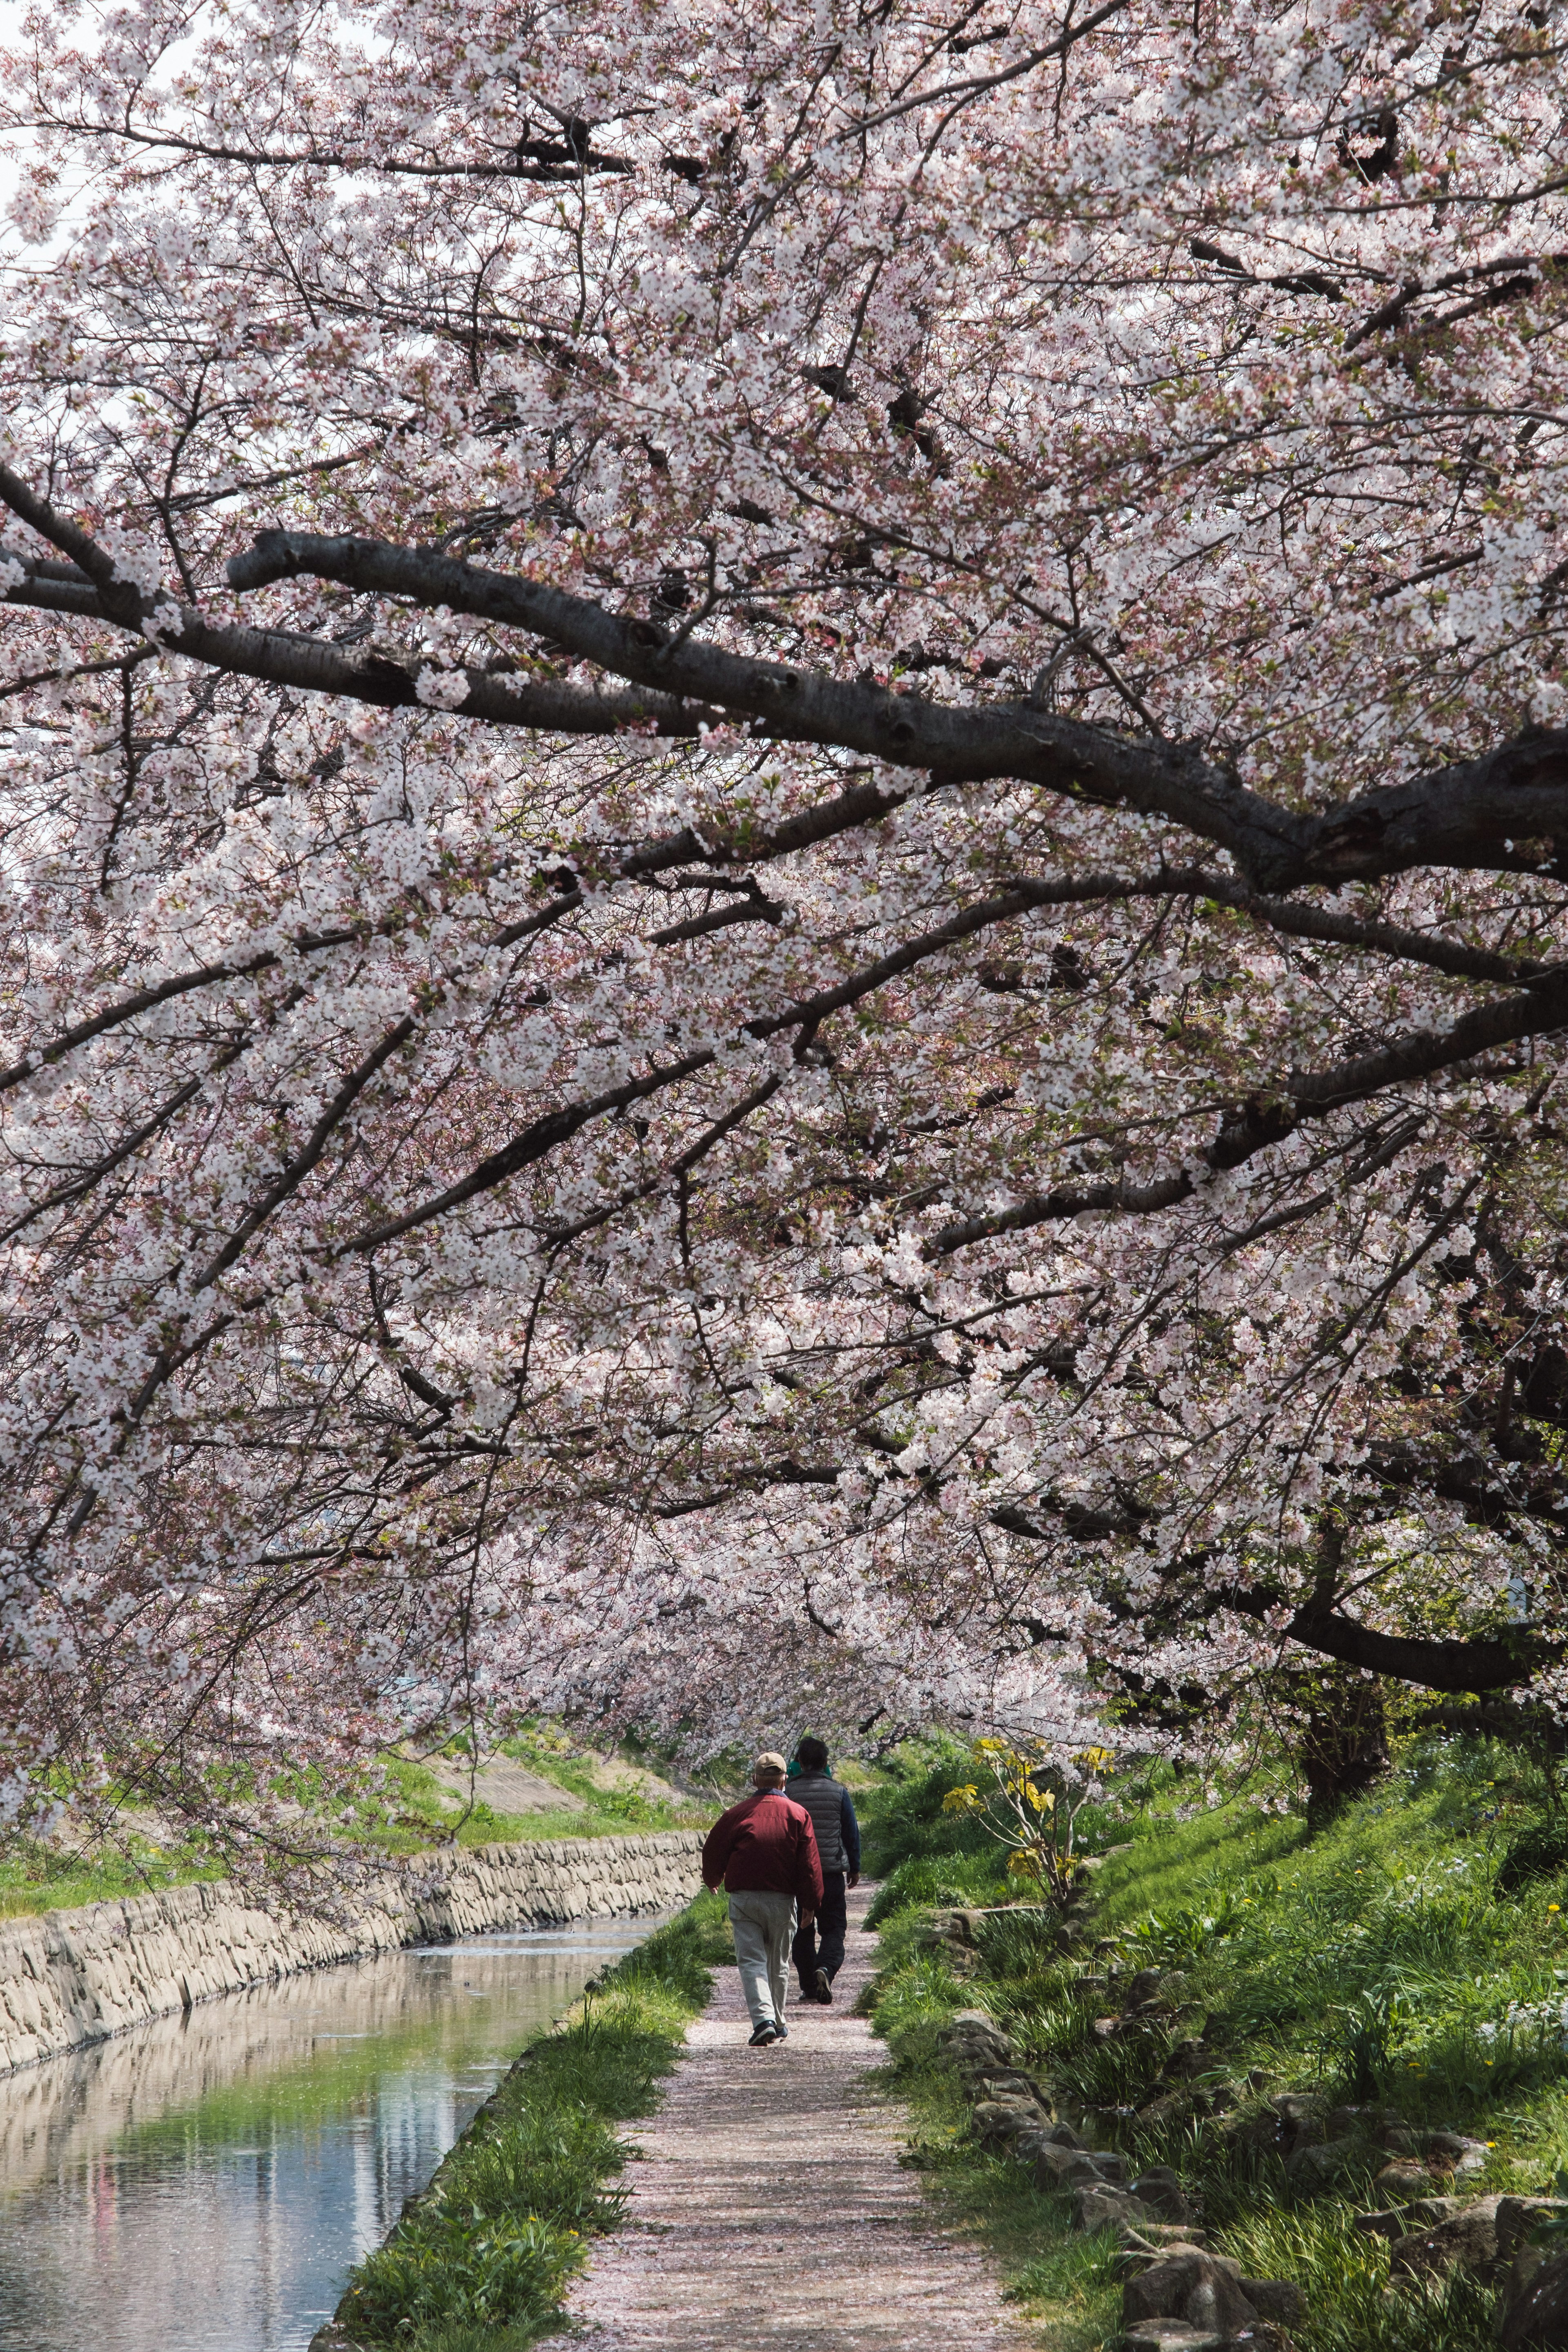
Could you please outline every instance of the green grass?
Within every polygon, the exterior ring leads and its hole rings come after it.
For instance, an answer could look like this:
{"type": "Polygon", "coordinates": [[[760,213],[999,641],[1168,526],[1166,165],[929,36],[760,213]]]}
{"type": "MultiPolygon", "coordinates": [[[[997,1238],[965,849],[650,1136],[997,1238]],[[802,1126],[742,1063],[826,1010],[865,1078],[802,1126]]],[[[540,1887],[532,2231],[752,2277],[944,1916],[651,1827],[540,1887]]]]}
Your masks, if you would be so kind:
{"type": "Polygon", "coordinates": [[[688,2021],[707,2003],[712,1967],[731,1957],[721,1899],[705,1895],[605,1973],[565,2026],[546,2033],[524,2053],[437,2171],[431,2187],[383,2245],[354,2270],[338,2316],[358,2343],[410,2347],[408,2352],[514,2352],[559,2323],[563,2295],[584,2258],[589,2239],[618,2221],[624,2198],[616,2183],[628,2150],[613,2126],[649,2112],[678,2053],[688,2021]]]}
{"type": "MultiPolygon", "coordinates": [[[[945,2225],[983,2237],[1000,2269],[1006,2296],[1023,2306],[1045,2352],[1095,2352],[1114,2332],[1121,2294],[1112,2254],[1103,2238],[1071,2233],[1061,2200],[1042,2194],[1020,2167],[980,2150],[968,2135],[968,2110],[952,2072],[935,2063],[934,2032],[942,1988],[933,1977],[910,2003],[909,1989],[889,1987],[893,2001],[879,1999],[873,2015],[877,2031],[888,2031],[894,2053],[889,2082],[910,2108],[915,2129],[902,2161],[920,2172],[945,2225]]],[[[945,1984],[951,2006],[964,2006],[963,1990],[949,1976],[945,1984]]],[[[896,1966],[887,1974],[894,1979],[907,1973],[896,1966]]]]}
{"type": "Polygon", "coordinates": [[[1007,1900],[1010,1893],[1002,1872],[989,1853],[958,1854],[911,1855],[898,1863],[885,1876],[868,1914],[868,1925],[879,1927],[902,1911],[916,1907],[984,1906],[1007,1900]]]}
{"type": "Polygon", "coordinates": [[[580,1800],[584,1810],[563,1807],[517,1813],[501,1812],[478,1799],[471,1806],[445,1788],[424,1764],[405,1758],[391,1759],[387,1768],[395,1793],[394,1819],[376,1824],[374,1837],[387,1851],[407,1853],[452,1840],[464,1849],[492,1843],[514,1843],[623,1834],[647,1834],[710,1823],[715,1808],[697,1801],[674,1802],[635,1786],[606,1788],[597,1786],[591,1764],[547,1725],[539,1725],[502,1743],[500,1751],[561,1790],[563,1796],[580,1800]]]}
{"type": "MultiPolygon", "coordinates": [[[[449,1791],[423,1762],[395,1757],[385,1767],[394,1793],[391,1815],[365,1827],[371,1842],[391,1854],[406,1854],[453,1843],[463,1850],[498,1843],[526,1843],[624,1833],[629,1824],[615,1811],[595,1806],[585,1812],[565,1807],[517,1813],[502,1812],[478,1799],[470,1805],[449,1791]]],[[[678,1826],[673,1821],[660,1826],[678,1826]]]]}
{"type": "Polygon", "coordinates": [[[222,1875],[221,1865],[197,1854],[156,1848],[138,1837],[127,1837],[125,1852],[101,1850],[89,1857],[65,1853],[31,1840],[16,1841],[0,1862],[0,1919],[35,1916],[54,1910],[81,1907],[100,1901],[132,1899],[169,1887],[222,1875]]]}
{"type": "MultiPolygon", "coordinates": [[[[505,1814],[480,1801],[468,1808],[443,1786],[423,1762],[396,1755],[384,1759],[384,1789],[375,1780],[347,1810],[309,1769],[284,1776],[274,1790],[350,1838],[361,1850],[401,1857],[454,1844],[464,1851],[485,1845],[647,1833],[710,1824],[715,1808],[700,1801],[672,1802],[637,1787],[599,1789],[588,1764],[563,1737],[542,1723],[503,1745],[503,1751],[584,1805],[505,1814]]],[[[226,1874],[227,1858],[195,1839],[174,1845],[155,1844],[128,1823],[112,1847],[100,1841],[77,1853],[29,1839],[12,1840],[0,1854],[0,1918],[29,1916],[141,1895],[226,1874]]]]}
{"type": "Polygon", "coordinates": [[[1131,1852],[1107,1862],[1096,1883],[1096,1925],[1127,1958],[1181,1969],[1191,2002],[1219,2019],[1234,2052],[1300,2084],[1397,2106],[1417,2123],[1454,2123],[1552,2170],[1568,2156],[1568,1874],[1561,1868],[1500,1895],[1494,1883],[1510,1848],[1535,1824],[1536,1787],[1528,1768],[1487,1746],[1455,1743],[1413,1749],[1391,1780],[1310,1841],[1298,1820],[1263,1820],[1239,1801],[1188,1822],[1152,1811],[1137,1829],[1131,1852]]]}
{"type": "Polygon", "coordinates": [[[929,1754],[889,1797],[868,1805],[868,1868],[888,1874],[877,1907],[885,1927],[872,2014],[919,2124],[913,2158],[995,2250],[1013,2290],[1026,2298],[1061,2352],[1116,2340],[1116,2294],[1091,2251],[1066,2235],[1062,2203],[1029,2187],[1018,2168],[975,2149],[954,2078],[936,2055],[939,2029],[958,2007],[985,2007],[1052,2088],[1058,2111],[1142,2164],[1172,2163],[1202,2204],[1215,2240],[1255,2274],[1293,2277],[1307,2294],[1308,2317],[1290,2331],[1302,2352],[1481,2352],[1493,2342],[1494,2293],[1461,2277],[1429,2291],[1388,2282],[1387,2244],[1352,2232],[1352,2214],[1383,2200],[1371,2183],[1377,2150],[1325,2193],[1297,2195],[1247,2132],[1270,2093],[1297,2089],[1396,2110],[1414,2125],[1447,2125],[1491,2144],[1495,2152],[1472,2189],[1543,2192],[1568,2160],[1568,1830],[1532,1765],[1485,1742],[1407,1742],[1389,1780],[1312,1836],[1298,1812],[1278,1809],[1283,1776],[1215,1794],[1164,1773],[1084,1823],[1090,1851],[1129,1843],[1099,1866],[1086,1929],[1065,1945],[1054,1923],[1024,1912],[981,1925],[979,1972],[961,1982],[928,1934],[928,1906],[1003,1900],[999,1879],[969,1825],[940,1813],[942,1789],[967,1777],[962,1751],[929,1754]],[[1092,2030],[1136,1968],[1160,1966],[1182,2016],[1104,2042],[1092,2030]],[[1219,2093],[1218,2114],[1161,2072],[1181,2041],[1202,2033],[1197,2093],[1219,2093]],[[1131,2111],[1168,2089],[1159,2115],[1131,2111]]]}

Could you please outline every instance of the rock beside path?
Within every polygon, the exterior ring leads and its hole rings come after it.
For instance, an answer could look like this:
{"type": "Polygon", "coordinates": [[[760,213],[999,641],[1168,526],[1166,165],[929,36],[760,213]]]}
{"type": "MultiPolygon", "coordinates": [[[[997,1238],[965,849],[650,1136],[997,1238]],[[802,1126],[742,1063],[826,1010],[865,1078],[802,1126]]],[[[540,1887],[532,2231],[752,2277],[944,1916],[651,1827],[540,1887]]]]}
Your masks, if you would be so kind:
{"type": "Polygon", "coordinates": [[[1543,2221],[1568,2217],[1568,2200],[1554,2198],[1492,2195],[1464,2200],[1452,2198],[1428,2200],[1404,2209],[1358,2216],[1354,2227],[1363,2233],[1391,2237],[1390,2272],[1394,2279],[1437,2279],[1461,2270],[1491,2284],[1509,2276],[1510,2301],[1516,2301],[1548,2260],[1545,2252],[1530,2246],[1530,2240],[1543,2221]]]}
{"type": "Polygon", "coordinates": [[[1463,2210],[1463,2200],[1451,2196],[1427,2197],[1412,2203],[1355,2215],[1352,2226],[1357,2233],[1368,2236],[1382,2236],[1393,2242],[1415,2231],[1428,2230],[1450,2219],[1463,2210]]]}
{"type": "Polygon", "coordinates": [[[1510,2296],[1506,2305],[1498,2338],[1501,2352],[1568,2352],[1568,2253],[1544,2260],[1510,2296]]]}
{"type": "Polygon", "coordinates": [[[1073,2194],[1071,2220],[1073,2229],[1089,2233],[1100,2230],[1118,2230],[1128,2227],[1142,2232],[1163,2219],[1154,2210],[1130,2193],[1107,2183],[1079,2188],[1073,2194]]]}
{"type": "Polygon", "coordinates": [[[1164,2221],[1185,2226],[1192,2223],[1195,2217],[1193,2208],[1182,2189],[1177,2174],[1170,2167],[1156,2167],[1143,2173],[1131,2183],[1131,2192],[1164,2221]]]}
{"type": "Polygon", "coordinates": [[[1429,2229],[1416,2231],[1394,2240],[1390,2255],[1390,2276],[1436,2278],[1460,2268],[1482,2275],[1495,2268],[1498,2259],[1497,2215],[1500,2199],[1492,2197],[1478,2200],[1429,2229]]]}
{"type": "Polygon", "coordinates": [[[1194,2326],[1184,2320],[1159,2315],[1127,2328],[1123,2339],[1125,2352],[1225,2352],[1226,2338],[1217,2332],[1194,2326]]]}
{"type": "Polygon", "coordinates": [[[1247,2279],[1234,2260],[1190,2244],[1166,2246],[1158,2258],[1128,2282],[1123,2290],[1123,2323],[1129,2347],[1138,2341],[1142,2331],[1171,2349],[1197,2336],[1220,2347],[1255,2347],[1271,2339],[1278,2347],[1289,2344],[1278,2328],[1301,2317],[1305,2302],[1299,2288],[1288,2281],[1247,2279]],[[1169,2333],[1173,2326],[1190,2330],[1191,2337],[1169,2333]],[[1156,2333],[1163,2326],[1168,2332],[1162,2340],[1156,2333]]]}

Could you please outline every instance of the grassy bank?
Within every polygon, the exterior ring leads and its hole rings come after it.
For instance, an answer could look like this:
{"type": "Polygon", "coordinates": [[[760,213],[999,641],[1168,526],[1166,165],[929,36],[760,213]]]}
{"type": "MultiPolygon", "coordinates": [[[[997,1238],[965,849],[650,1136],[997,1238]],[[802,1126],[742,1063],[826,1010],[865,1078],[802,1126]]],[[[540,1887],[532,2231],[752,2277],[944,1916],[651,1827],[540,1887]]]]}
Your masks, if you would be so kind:
{"type": "Polygon", "coordinates": [[[452,1793],[426,1765],[408,1759],[395,1759],[389,1769],[396,1794],[397,1814],[393,1823],[376,1826],[374,1841],[388,1852],[407,1853],[446,1842],[467,1848],[487,1843],[648,1833],[710,1824],[716,1809],[712,1805],[650,1793],[630,1777],[619,1785],[608,1780],[602,1762],[586,1760],[562,1742],[542,1735],[504,1742],[500,1752],[561,1790],[565,1803],[514,1812],[452,1793]]]}
{"type": "Polygon", "coordinates": [[[941,1794],[972,1770],[960,1757],[910,1774],[901,1788],[868,1808],[885,1944],[873,2014],[919,2122],[912,2155],[947,2205],[985,2232],[1054,2352],[1115,2344],[1119,2294],[1108,2240],[1072,2235],[1064,2200],[1035,2188],[1019,2165],[976,2147],[956,2075],[938,2057],[937,2032],[958,2008],[990,2011],[1093,2146],[1122,2148],[1139,2168],[1170,2164],[1202,2210],[1213,2242],[1257,2276],[1285,2275],[1304,2288],[1308,2315],[1290,2328],[1301,2352],[1482,2352],[1493,2343],[1494,2292],[1460,2274],[1426,2288],[1390,2279],[1388,2241],[1353,2231],[1352,2216],[1392,2201],[1373,2178],[1389,2154],[1356,2138],[1318,2181],[1289,2171],[1269,2146],[1272,2095],[1299,2091],[1484,2142],[1486,2161],[1465,2192],[1549,2193],[1568,2158],[1568,1825],[1533,1767],[1484,1743],[1410,1744],[1390,1779],[1314,1835],[1297,1812],[1262,1810],[1257,1783],[1190,1811],[1191,1783],[1148,1783],[1125,1819],[1091,1822],[1089,1847],[1121,1845],[1096,1871],[1087,1918],[1065,1944],[1055,1924],[1025,1911],[977,1923],[970,1974],[931,1930],[933,1906],[1006,1902],[994,1853],[973,1825],[940,1813],[941,1794]],[[1117,2011],[1134,1971],[1162,1969],[1159,2008],[1144,2023],[1107,2037],[1095,2021],[1117,2011]]]}
{"type": "MultiPolygon", "coordinates": [[[[444,1847],[652,1833],[710,1824],[716,1806],[671,1790],[634,1763],[583,1754],[546,1724],[504,1744],[500,1751],[561,1791],[562,1802],[514,1812],[454,1794],[424,1762],[400,1756],[386,1759],[386,1789],[351,1811],[351,1835],[360,1849],[397,1858],[444,1847]]],[[[136,1896],[226,1874],[226,1862],[197,1839],[178,1841],[161,1835],[152,1816],[133,1810],[124,1814],[114,1840],[43,1842],[14,1839],[0,1856],[0,1920],[136,1896]]],[[[300,1772],[280,1791],[305,1811],[337,1824],[344,1819],[338,1805],[322,1795],[310,1772],[300,1772]]]]}
{"type": "Polygon", "coordinates": [[[628,2151],[615,2126],[652,2111],[690,2019],[706,2005],[712,1968],[731,1956],[722,1900],[704,1895],[607,1971],[564,2024],[544,2034],[520,2059],[386,2242],[356,2269],[339,2312],[340,2342],[421,2352],[519,2352],[558,2322],[563,2294],[584,2259],[591,2236],[616,2223],[624,2199],[616,2182],[628,2151]]]}
{"type": "Polygon", "coordinates": [[[134,1898],[169,1887],[223,1876],[222,1865],[196,1856],[169,1852],[138,1837],[127,1838],[124,1852],[101,1850],[87,1857],[29,1840],[15,1843],[0,1863],[0,1920],[31,1916],[55,1910],[78,1908],[101,1901],[134,1898]]]}

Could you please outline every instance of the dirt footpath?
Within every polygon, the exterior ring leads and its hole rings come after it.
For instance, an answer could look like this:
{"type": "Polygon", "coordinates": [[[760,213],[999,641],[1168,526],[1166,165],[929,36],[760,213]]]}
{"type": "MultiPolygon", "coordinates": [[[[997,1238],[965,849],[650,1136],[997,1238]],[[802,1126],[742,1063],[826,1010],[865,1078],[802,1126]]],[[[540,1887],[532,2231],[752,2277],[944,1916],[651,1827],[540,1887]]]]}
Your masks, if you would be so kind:
{"type": "Polygon", "coordinates": [[[887,2054],[851,2007],[875,1965],[876,1938],[861,1927],[872,1890],[865,1885],[849,1896],[851,1933],[832,2009],[790,2003],[788,2042],[752,2052],[736,1970],[720,1970],[711,2004],[692,2027],[660,2113],[646,2126],[630,2126],[645,2151],[626,2174],[633,2195],[622,2230],[597,2242],[591,2267],[570,2300],[576,2329],[539,2352],[1027,2352],[1029,2335],[1001,2301],[994,2273],[976,2249],[940,2231],[915,2174],[899,2168],[896,2150],[908,2127],[903,2109],[873,2088],[869,2077],[887,2054]]]}

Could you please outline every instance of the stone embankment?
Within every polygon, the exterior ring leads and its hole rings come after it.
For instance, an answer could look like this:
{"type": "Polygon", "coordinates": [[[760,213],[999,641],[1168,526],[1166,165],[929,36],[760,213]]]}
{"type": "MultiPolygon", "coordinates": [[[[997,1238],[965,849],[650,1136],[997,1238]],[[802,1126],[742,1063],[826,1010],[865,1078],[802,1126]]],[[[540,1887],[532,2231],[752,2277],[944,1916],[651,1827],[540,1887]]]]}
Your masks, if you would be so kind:
{"type": "Polygon", "coordinates": [[[393,1865],[330,1917],[262,1910],[226,1882],[202,1884],[13,1921],[0,1927],[0,2074],[47,2060],[205,2000],[301,1971],[499,1927],[674,1909],[690,1899],[700,1884],[700,1835],[682,1831],[647,1835],[489,1845],[446,1854],[424,1854],[393,1865]]]}
{"type": "MultiPolygon", "coordinates": [[[[1267,2075],[1226,2081],[1222,2049],[1193,2034],[1175,2041],[1137,2116],[1168,2123],[1202,2113],[1243,2146],[1281,2160],[1284,2178],[1298,2198],[1369,2183],[1383,2203],[1352,2218],[1356,2232],[1390,2241],[1389,2276],[1394,2287],[1438,2281],[1458,2271],[1501,2290],[1496,2340],[1505,2352],[1568,2352],[1568,2200],[1549,2196],[1463,2193],[1462,2186],[1487,2169],[1489,2145],[1451,2129],[1416,2127],[1397,2112],[1365,2105],[1335,2106],[1315,2092],[1267,2093],[1267,2075]]],[[[1123,2153],[1092,2147],[1055,2113],[1051,2084],[1022,2067],[1011,2042],[985,2011],[973,2009],[952,2018],[939,2042],[971,2100],[975,2137],[1029,2168],[1038,2188],[1069,2197],[1074,2228],[1110,2233],[1123,2281],[1123,2352],[1293,2352],[1288,2328],[1304,2316],[1304,2296],[1293,2281],[1246,2277],[1239,2263],[1215,2250],[1201,2226],[1201,2192],[1189,2197],[1173,2169],[1155,2166],[1134,2177],[1123,2153]]],[[[1157,2028],[1173,2034],[1191,2012],[1171,2002],[1181,1983],[1151,1968],[1131,1979],[1120,2013],[1093,2021],[1100,2041],[1157,2028]]],[[[937,1937],[973,1945],[974,1914],[937,1920],[937,1937]]],[[[1079,2118],[1085,2128],[1104,2128],[1106,2111],[1089,2109],[1079,2118]]],[[[1085,1989],[1102,1989],[1104,1978],[1084,1977],[1085,1989]]]]}
{"type": "MultiPolygon", "coordinates": [[[[1090,2148],[1071,2126],[1055,2119],[1049,2085],[1018,2066],[1013,2046],[984,2011],[960,2011],[949,2023],[939,2043],[972,2100],[975,2136],[1030,2168],[1038,2187],[1070,2196],[1075,2228],[1114,2232],[1123,2277],[1123,2344],[1131,2352],[1293,2352],[1287,2326],[1302,2315],[1303,2297],[1292,2281],[1246,2277],[1239,2263],[1214,2251],[1173,2169],[1157,2166],[1129,2179],[1131,2166],[1120,2151],[1090,2148]]],[[[1158,1975],[1151,1970],[1133,1979],[1129,2016],[1153,2005],[1158,1975]]]]}

